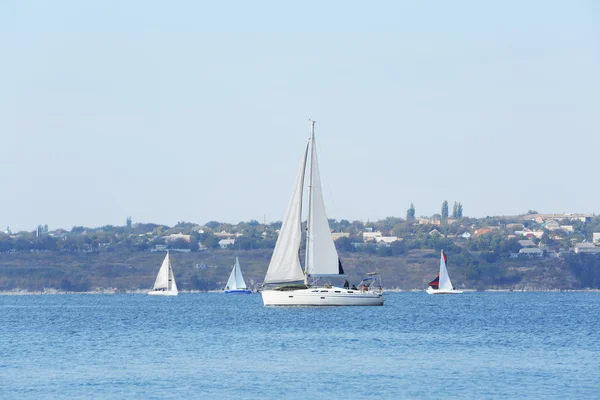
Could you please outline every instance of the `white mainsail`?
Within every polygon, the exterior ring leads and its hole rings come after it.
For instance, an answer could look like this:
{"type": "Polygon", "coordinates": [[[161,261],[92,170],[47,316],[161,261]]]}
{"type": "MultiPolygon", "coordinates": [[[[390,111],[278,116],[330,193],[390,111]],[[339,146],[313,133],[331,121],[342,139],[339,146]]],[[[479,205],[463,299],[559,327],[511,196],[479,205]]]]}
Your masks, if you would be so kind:
{"type": "Polygon", "coordinates": [[[238,257],[236,257],[236,263],[234,269],[235,267],[236,274],[235,279],[236,277],[236,285],[238,289],[246,289],[247,287],[242,274],[239,262],[238,257]]]}
{"type": "Polygon", "coordinates": [[[309,183],[310,187],[310,203],[308,219],[308,232],[307,236],[308,244],[306,269],[309,276],[327,276],[340,274],[340,267],[339,258],[331,233],[326,213],[321,184],[317,157],[315,137],[313,132],[311,142],[311,159],[309,183]]]}
{"type": "Polygon", "coordinates": [[[244,279],[242,275],[238,257],[236,257],[236,262],[232,269],[232,270],[227,283],[227,290],[247,289],[244,279]]]}
{"type": "Polygon", "coordinates": [[[299,252],[302,236],[302,200],[304,180],[308,149],[307,145],[296,180],[292,197],[289,203],[268,269],[265,278],[264,283],[279,283],[299,281],[304,279],[304,274],[301,267],[299,256],[299,252]]]}
{"type": "MultiPolygon", "coordinates": [[[[172,270],[170,264],[169,252],[168,251],[163,261],[160,269],[156,278],[153,289],[163,289],[170,290],[169,285],[169,276],[172,275],[172,270]]],[[[175,283],[174,278],[173,278],[172,282],[175,283]]],[[[176,291],[176,285],[175,288],[176,291]]]]}
{"type": "Polygon", "coordinates": [[[446,258],[445,254],[442,249],[441,254],[440,262],[439,281],[439,290],[452,290],[453,288],[452,284],[449,277],[446,264],[446,258]]]}

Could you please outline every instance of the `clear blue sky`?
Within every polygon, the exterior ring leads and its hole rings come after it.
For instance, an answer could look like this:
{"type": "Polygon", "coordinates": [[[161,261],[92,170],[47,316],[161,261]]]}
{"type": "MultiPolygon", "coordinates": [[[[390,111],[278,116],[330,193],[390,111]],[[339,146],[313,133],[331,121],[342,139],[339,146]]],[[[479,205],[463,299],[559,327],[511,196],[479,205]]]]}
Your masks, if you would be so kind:
{"type": "Polygon", "coordinates": [[[252,219],[282,220],[308,133],[308,117],[315,119],[322,177],[329,217],[368,220],[402,216],[412,201],[419,216],[438,213],[443,200],[462,202],[466,216],[519,214],[533,208],[541,212],[600,212],[600,3],[593,1],[373,1],[369,2],[193,1],[6,1],[0,2],[0,179],[0,227],[32,230],[39,224],[70,229],[74,225],[122,225],[129,214],[135,222],[175,223],[182,220],[204,223],[210,220],[236,222],[252,219]]]}

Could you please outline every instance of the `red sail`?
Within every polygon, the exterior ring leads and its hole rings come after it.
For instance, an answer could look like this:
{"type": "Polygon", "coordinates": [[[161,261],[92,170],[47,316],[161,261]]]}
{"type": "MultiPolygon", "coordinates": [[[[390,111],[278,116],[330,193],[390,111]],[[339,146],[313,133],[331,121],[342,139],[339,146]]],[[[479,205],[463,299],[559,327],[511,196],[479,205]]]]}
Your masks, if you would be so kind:
{"type": "Polygon", "coordinates": [[[439,272],[438,275],[434,280],[429,283],[429,287],[430,286],[434,289],[438,289],[439,287],[439,272]]]}

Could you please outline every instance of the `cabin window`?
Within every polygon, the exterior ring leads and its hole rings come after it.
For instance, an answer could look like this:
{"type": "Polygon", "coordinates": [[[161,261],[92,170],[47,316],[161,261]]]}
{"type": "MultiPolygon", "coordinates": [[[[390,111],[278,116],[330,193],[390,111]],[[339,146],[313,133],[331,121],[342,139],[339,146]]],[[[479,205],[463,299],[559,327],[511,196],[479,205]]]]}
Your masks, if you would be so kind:
{"type": "Polygon", "coordinates": [[[311,292],[319,292],[319,290],[314,290],[311,292]]]}
{"type": "Polygon", "coordinates": [[[293,296],[289,296],[289,298],[293,298],[293,296]]]}
{"type": "Polygon", "coordinates": [[[353,293],[353,291],[348,291],[348,293],[353,293]]]}
{"type": "Polygon", "coordinates": [[[335,293],[341,293],[341,291],[335,291],[335,293]]]}
{"type": "Polygon", "coordinates": [[[325,299],[325,297],[321,297],[321,299],[325,299]]]}
{"type": "Polygon", "coordinates": [[[321,292],[328,292],[328,290],[321,290],[321,292]]]}

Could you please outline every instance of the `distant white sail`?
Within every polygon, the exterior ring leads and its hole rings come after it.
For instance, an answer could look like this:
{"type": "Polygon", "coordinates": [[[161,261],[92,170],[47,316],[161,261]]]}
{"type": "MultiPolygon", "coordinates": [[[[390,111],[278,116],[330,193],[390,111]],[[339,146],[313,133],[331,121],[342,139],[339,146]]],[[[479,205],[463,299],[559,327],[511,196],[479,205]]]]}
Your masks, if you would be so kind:
{"type": "Polygon", "coordinates": [[[246,289],[247,287],[242,274],[239,262],[238,257],[236,257],[236,263],[234,267],[236,284],[237,289],[246,289]]]}
{"type": "Polygon", "coordinates": [[[226,289],[230,290],[234,290],[237,289],[236,274],[236,270],[235,266],[234,266],[231,271],[229,278],[226,285],[226,289]]]}
{"type": "MultiPolygon", "coordinates": [[[[169,278],[170,272],[172,275],[172,270],[170,266],[170,261],[169,254],[168,252],[163,261],[160,269],[156,278],[153,289],[163,289],[170,290],[169,285],[169,278]]],[[[173,282],[174,284],[174,277],[173,282]]]]}
{"type": "Polygon", "coordinates": [[[152,291],[147,294],[157,296],[177,296],[178,290],[175,279],[170,259],[169,253],[167,252],[157,276],[155,281],[154,286],[152,291]]]}
{"type": "Polygon", "coordinates": [[[315,139],[313,135],[311,146],[311,162],[309,182],[310,188],[310,207],[308,219],[308,231],[307,240],[309,241],[307,255],[307,274],[311,276],[321,276],[338,275],[340,272],[340,266],[339,257],[332,238],[331,232],[326,213],[321,184],[318,163],[315,139]]]}
{"type": "Polygon", "coordinates": [[[242,274],[238,258],[236,256],[236,262],[231,271],[227,284],[227,289],[230,290],[245,289],[247,288],[242,274]]]}
{"type": "Polygon", "coordinates": [[[308,149],[307,145],[296,180],[291,200],[290,200],[267,272],[265,278],[264,283],[279,283],[299,281],[304,280],[304,274],[301,267],[299,256],[299,252],[302,236],[302,223],[301,219],[302,211],[302,200],[304,180],[308,149]]]}
{"type": "Polygon", "coordinates": [[[439,281],[439,290],[452,290],[453,287],[448,274],[446,262],[446,256],[442,249],[441,254],[440,262],[439,281]]]}

